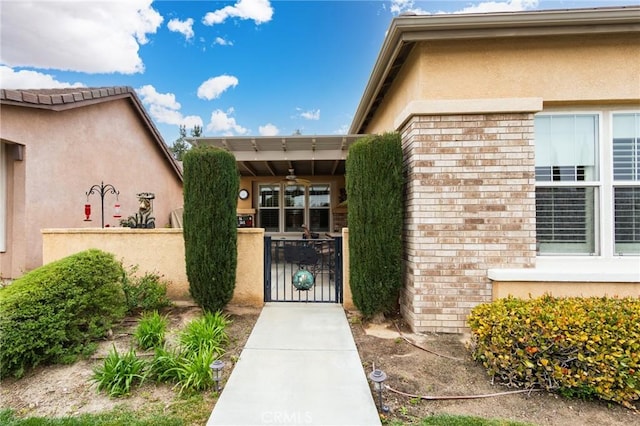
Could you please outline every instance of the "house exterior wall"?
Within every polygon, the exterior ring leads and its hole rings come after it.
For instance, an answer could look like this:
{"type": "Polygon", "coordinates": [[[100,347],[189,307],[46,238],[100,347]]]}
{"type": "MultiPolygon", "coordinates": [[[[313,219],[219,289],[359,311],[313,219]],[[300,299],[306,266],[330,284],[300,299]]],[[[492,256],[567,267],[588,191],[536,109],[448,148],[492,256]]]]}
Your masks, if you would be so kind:
{"type": "Polygon", "coordinates": [[[466,326],[466,318],[471,308],[479,303],[492,301],[492,290],[486,271],[491,268],[510,267],[532,267],[535,262],[535,226],[533,113],[512,113],[413,117],[402,130],[407,175],[405,208],[406,216],[404,233],[406,286],[402,295],[403,316],[411,319],[416,330],[442,332],[462,332],[466,326]]]}
{"type": "MultiPolygon", "coordinates": [[[[417,42],[366,128],[365,133],[400,131],[405,161],[406,179],[406,212],[404,230],[405,255],[404,266],[405,285],[401,295],[401,312],[414,331],[466,332],[466,318],[473,306],[510,294],[520,295],[534,287],[534,282],[520,283],[516,280],[496,281],[489,278],[489,271],[507,269],[514,271],[536,267],[534,114],[547,108],[562,107],[582,108],[597,105],[640,105],[640,39],[625,33],[574,36],[469,40],[433,40],[417,42]]],[[[546,280],[535,284],[535,295],[548,288],[560,295],[579,295],[586,281],[559,284],[546,280]]],[[[588,293],[609,294],[624,290],[624,294],[637,292],[638,283],[623,286],[615,281],[591,286],[588,293]]]]}
{"type": "Polygon", "coordinates": [[[638,283],[626,282],[599,282],[597,286],[582,282],[545,282],[543,287],[539,282],[519,281],[510,282],[508,281],[494,281],[492,290],[493,292],[493,300],[510,296],[526,299],[549,295],[555,297],[618,297],[622,298],[627,297],[631,297],[640,298],[640,287],[638,283]]]}
{"type": "MultiPolygon", "coordinates": [[[[0,276],[5,277],[16,277],[42,264],[42,241],[40,230],[44,228],[79,228],[100,227],[100,197],[97,193],[88,197],[92,208],[91,222],[84,222],[84,205],[87,201],[86,192],[95,184],[112,184],[120,192],[119,202],[123,219],[138,211],[137,192],[154,192],[156,197],[153,204],[157,227],[168,226],[170,211],[182,206],[182,182],[165,157],[129,99],[123,98],[59,111],[3,105],[0,137],[3,142],[25,145],[23,161],[14,161],[8,185],[9,200],[7,252],[0,254],[0,276]]],[[[116,200],[114,195],[108,193],[105,197],[105,224],[119,227],[119,220],[113,217],[116,200]]]]}
{"type": "Polygon", "coordinates": [[[640,85],[637,80],[640,73],[640,38],[626,34],[602,34],[595,36],[584,35],[580,36],[466,40],[436,40],[417,43],[404,66],[367,129],[367,133],[377,133],[397,129],[396,121],[411,102],[418,101],[518,98],[542,98],[545,106],[570,104],[585,105],[597,103],[637,103],[640,98],[640,85]]]}

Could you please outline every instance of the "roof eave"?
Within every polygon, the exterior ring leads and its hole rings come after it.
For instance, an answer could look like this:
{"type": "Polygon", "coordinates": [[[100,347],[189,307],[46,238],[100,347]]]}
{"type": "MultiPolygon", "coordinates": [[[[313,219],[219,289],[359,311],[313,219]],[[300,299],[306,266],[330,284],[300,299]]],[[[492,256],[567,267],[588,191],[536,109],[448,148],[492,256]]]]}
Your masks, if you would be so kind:
{"type": "Polygon", "coordinates": [[[366,118],[400,52],[408,44],[426,40],[449,39],[496,38],[514,37],[604,33],[640,32],[640,7],[617,7],[615,8],[603,8],[517,12],[448,15],[403,15],[393,19],[384,41],[349,130],[350,135],[364,132],[366,118]]]}

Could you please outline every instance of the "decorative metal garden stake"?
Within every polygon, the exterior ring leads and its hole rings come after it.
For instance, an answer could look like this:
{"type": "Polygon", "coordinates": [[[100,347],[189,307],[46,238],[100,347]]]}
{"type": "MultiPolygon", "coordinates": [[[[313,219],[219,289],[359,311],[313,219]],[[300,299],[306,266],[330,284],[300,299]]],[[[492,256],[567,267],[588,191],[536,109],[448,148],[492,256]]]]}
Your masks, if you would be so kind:
{"type": "Polygon", "coordinates": [[[382,396],[384,388],[384,382],[387,378],[387,375],[381,369],[376,369],[369,374],[369,378],[374,384],[374,388],[378,394],[379,403],[379,407],[382,412],[387,413],[390,411],[389,406],[383,405],[382,400],[382,396]]]}
{"type": "MultiPolygon", "coordinates": [[[[102,220],[101,225],[103,229],[105,227],[104,220],[104,198],[107,193],[115,194],[116,198],[116,202],[118,199],[119,191],[117,191],[113,185],[109,184],[105,185],[102,181],[100,185],[94,184],[86,193],[87,199],[87,203],[89,200],[89,196],[97,192],[100,196],[101,202],[101,212],[102,214],[101,218],[102,220]]],[[[88,219],[89,214],[86,213],[86,205],[85,207],[85,213],[88,219]]],[[[89,210],[90,213],[90,207],[89,210]]]]}
{"type": "Polygon", "coordinates": [[[221,390],[220,384],[221,378],[221,374],[222,370],[224,367],[224,362],[220,360],[215,360],[211,365],[210,363],[210,367],[213,373],[213,378],[215,386],[215,391],[218,392],[221,390]]]}

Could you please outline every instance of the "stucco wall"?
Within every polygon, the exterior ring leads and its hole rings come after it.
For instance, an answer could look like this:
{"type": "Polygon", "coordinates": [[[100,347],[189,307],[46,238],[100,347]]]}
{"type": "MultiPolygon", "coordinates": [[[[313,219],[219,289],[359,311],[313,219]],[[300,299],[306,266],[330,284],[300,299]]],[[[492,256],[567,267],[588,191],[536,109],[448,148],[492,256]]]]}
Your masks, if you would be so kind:
{"type": "MultiPolygon", "coordinates": [[[[90,248],[96,248],[113,254],[126,266],[138,266],[138,273],[153,272],[157,273],[170,283],[168,290],[169,297],[174,300],[189,299],[189,287],[186,273],[184,243],[182,229],[133,230],[126,228],[106,229],[46,229],[42,231],[43,245],[43,263],[47,263],[90,248]]],[[[239,305],[263,306],[263,253],[264,231],[260,229],[238,229],[238,261],[235,292],[231,303],[239,305]]]]}
{"type": "Polygon", "coordinates": [[[631,282],[621,283],[608,283],[598,282],[597,284],[584,282],[510,282],[492,281],[493,300],[510,296],[526,299],[549,295],[556,297],[640,297],[640,285],[631,282]]]}
{"type": "MultiPolygon", "coordinates": [[[[24,260],[16,259],[2,260],[0,273],[5,277],[15,277],[42,264],[42,241],[40,230],[46,228],[81,228],[100,227],[100,196],[94,194],[88,198],[92,208],[92,222],[84,222],[84,205],[87,201],[86,193],[93,184],[112,184],[120,192],[119,201],[123,218],[133,214],[138,210],[137,192],[155,192],[154,213],[157,228],[168,225],[170,211],[182,206],[182,182],[166,159],[129,99],[120,99],[59,112],[6,105],[2,107],[1,138],[5,141],[24,145],[24,160],[13,163],[25,173],[12,181],[12,197],[8,202],[15,212],[24,211],[21,216],[13,217],[9,237],[11,250],[0,255],[4,258],[25,253],[24,260]]],[[[117,226],[119,220],[113,217],[116,200],[114,195],[108,193],[105,198],[105,224],[117,226]]]]}
{"type": "Polygon", "coordinates": [[[427,100],[454,100],[516,98],[542,98],[546,105],[600,103],[637,103],[640,99],[640,38],[626,34],[608,35],[465,40],[422,41],[414,47],[402,70],[384,99],[367,130],[368,133],[379,133],[396,129],[394,122],[406,106],[412,101],[427,100]]]}

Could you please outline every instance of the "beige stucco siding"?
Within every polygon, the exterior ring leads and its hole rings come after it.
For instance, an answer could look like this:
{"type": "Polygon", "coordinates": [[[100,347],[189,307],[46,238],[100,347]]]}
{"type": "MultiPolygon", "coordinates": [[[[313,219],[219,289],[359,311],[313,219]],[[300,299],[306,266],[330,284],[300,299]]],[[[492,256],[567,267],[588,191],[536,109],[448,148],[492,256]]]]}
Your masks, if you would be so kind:
{"type": "MultiPolygon", "coordinates": [[[[154,213],[157,228],[168,225],[170,211],[182,206],[182,183],[166,159],[129,99],[119,99],[59,112],[54,111],[3,105],[1,136],[4,141],[25,145],[24,160],[13,164],[24,168],[24,187],[12,188],[15,198],[10,201],[16,211],[24,211],[23,217],[13,217],[13,231],[25,232],[25,246],[21,247],[15,236],[11,247],[15,253],[26,252],[22,271],[6,271],[7,263],[21,263],[3,261],[2,276],[17,276],[42,264],[42,242],[40,230],[44,228],[75,228],[100,227],[100,195],[94,194],[88,198],[92,208],[92,222],[85,222],[83,212],[87,198],[85,194],[93,184],[112,184],[120,191],[119,202],[123,218],[133,214],[138,210],[137,192],[155,192],[154,213]],[[24,199],[20,200],[22,190],[24,199]]],[[[105,225],[118,226],[120,221],[113,217],[116,199],[111,193],[105,196],[105,225]]]]}
{"type": "Polygon", "coordinates": [[[424,41],[417,44],[375,115],[366,132],[373,133],[395,130],[394,121],[405,107],[412,101],[433,100],[523,98],[542,98],[545,105],[562,104],[637,103],[640,99],[640,38],[626,34],[612,35],[498,39],[424,41]]]}

